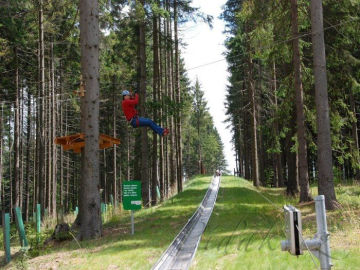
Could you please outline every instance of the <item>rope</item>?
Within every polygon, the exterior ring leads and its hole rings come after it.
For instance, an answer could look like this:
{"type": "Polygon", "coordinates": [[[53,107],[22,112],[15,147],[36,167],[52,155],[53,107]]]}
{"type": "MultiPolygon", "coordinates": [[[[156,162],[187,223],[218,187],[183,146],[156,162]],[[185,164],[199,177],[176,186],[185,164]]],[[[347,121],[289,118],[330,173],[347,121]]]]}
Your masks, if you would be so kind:
{"type": "Polygon", "coordinates": [[[304,244],[305,244],[305,246],[309,252],[311,256],[313,262],[316,268],[320,269],[320,266],[316,264],[315,258],[314,257],[311,251],[307,245],[305,240],[304,239],[302,234],[299,229],[297,225],[296,226],[296,227],[304,244]]]}
{"type": "MultiPolygon", "coordinates": [[[[304,244],[305,244],[306,249],[309,251],[311,258],[317,270],[321,268],[316,264],[316,260],[315,260],[314,256],[309,248],[306,243],[301,232],[300,231],[297,225],[296,226],[296,227],[304,244]]],[[[268,198],[263,195],[260,191],[256,190],[258,194],[272,205],[278,210],[279,207],[272,201],[268,198]]],[[[282,207],[281,209],[281,213],[283,211],[282,207]]]]}

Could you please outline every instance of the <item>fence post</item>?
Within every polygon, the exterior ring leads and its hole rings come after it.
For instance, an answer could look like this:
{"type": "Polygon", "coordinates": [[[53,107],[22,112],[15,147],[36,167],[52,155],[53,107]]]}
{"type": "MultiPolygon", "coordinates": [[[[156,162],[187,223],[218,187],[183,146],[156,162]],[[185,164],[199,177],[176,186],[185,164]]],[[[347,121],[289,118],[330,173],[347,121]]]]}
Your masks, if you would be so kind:
{"type": "Polygon", "coordinates": [[[103,224],[105,221],[105,216],[104,218],[106,209],[105,203],[101,203],[101,212],[102,220],[103,224]]]}
{"type": "Polygon", "coordinates": [[[5,262],[8,263],[11,261],[10,242],[10,218],[9,213],[4,213],[3,220],[3,237],[5,253],[5,262]]]}
{"type": "Polygon", "coordinates": [[[112,194],[110,194],[110,203],[113,207],[114,205],[114,199],[112,194]]]}
{"type": "Polygon", "coordinates": [[[22,247],[28,247],[28,243],[26,237],[25,230],[23,222],[22,215],[20,208],[21,207],[17,207],[16,206],[15,211],[16,222],[19,234],[20,239],[20,243],[22,247]]]}
{"type": "Polygon", "coordinates": [[[38,243],[40,239],[41,225],[41,205],[39,204],[37,204],[36,211],[36,229],[37,241],[38,243]]]}
{"type": "Polygon", "coordinates": [[[78,210],[79,212],[78,207],[77,205],[75,208],[74,214],[76,218],[77,214],[78,216],[78,210]]]}

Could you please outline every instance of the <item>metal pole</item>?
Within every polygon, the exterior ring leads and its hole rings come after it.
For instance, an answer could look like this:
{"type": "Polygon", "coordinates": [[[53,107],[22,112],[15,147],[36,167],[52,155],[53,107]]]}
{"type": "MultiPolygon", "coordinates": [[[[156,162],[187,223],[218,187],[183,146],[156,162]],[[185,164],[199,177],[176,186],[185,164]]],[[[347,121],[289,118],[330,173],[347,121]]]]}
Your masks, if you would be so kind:
{"type": "Polygon", "coordinates": [[[322,270],[330,270],[332,265],[331,262],[330,248],[329,241],[329,234],[327,228],[326,214],[325,205],[325,199],[324,195],[320,195],[316,197],[315,198],[316,219],[317,223],[317,235],[320,240],[321,240],[321,244],[319,254],[320,265],[322,270]]]}
{"type": "Polygon", "coordinates": [[[134,212],[135,211],[131,210],[131,234],[134,235],[134,212]]]}

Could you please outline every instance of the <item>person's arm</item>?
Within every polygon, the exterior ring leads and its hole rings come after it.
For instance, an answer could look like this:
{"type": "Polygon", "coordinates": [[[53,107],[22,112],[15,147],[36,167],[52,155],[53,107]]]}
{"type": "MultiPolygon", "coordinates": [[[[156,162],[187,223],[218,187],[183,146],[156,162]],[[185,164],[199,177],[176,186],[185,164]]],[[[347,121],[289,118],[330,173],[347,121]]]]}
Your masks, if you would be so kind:
{"type": "Polygon", "coordinates": [[[139,98],[139,96],[136,92],[135,97],[134,99],[130,99],[126,100],[126,103],[134,105],[138,104],[139,98]]]}

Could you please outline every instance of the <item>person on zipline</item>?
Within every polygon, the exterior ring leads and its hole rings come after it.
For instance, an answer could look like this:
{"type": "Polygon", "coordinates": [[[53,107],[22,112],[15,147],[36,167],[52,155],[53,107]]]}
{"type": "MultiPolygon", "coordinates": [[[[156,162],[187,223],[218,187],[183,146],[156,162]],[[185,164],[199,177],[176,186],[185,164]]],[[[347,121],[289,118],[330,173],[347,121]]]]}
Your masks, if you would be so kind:
{"type": "Polygon", "coordinates": [[[133,98],[128,90],[124,90],[122,93],[123,98],[122,105],[122,109],[126,117],[126,118],[134,128],[141,127],[146,127],[146,126],[150,127],[153,131],[161,136],[165,136],[169,134],[169,130],[167,128],[163,128],[159,126],[152,120],[147,118],[141,117],[138,116],[138,113],[135,107],[138,103],[139,99],[139,95],[135,92],[135,97],[133,98]]]}

